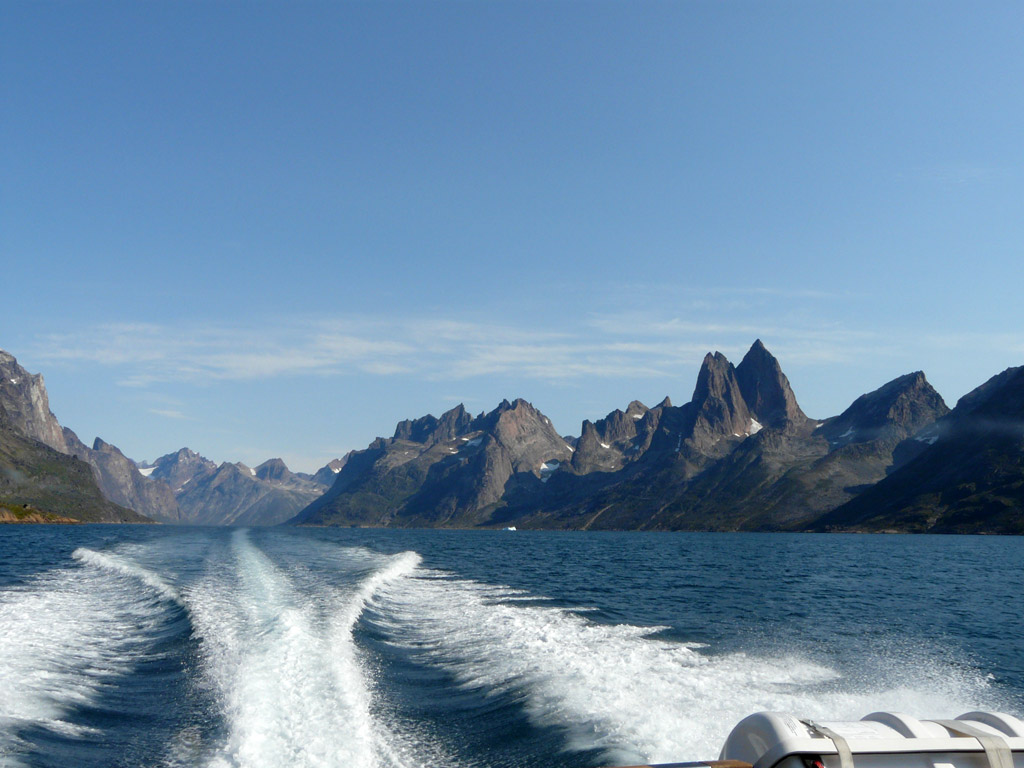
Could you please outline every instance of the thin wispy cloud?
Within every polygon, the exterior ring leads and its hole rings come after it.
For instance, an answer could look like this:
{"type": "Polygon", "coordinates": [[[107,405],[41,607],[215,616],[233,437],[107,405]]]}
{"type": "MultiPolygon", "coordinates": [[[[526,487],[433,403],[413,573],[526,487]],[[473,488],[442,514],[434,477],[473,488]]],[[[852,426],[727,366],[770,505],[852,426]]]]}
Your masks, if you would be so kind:
{"type": "Polygon", "coordinates": [[[802,324],[767,319],[761,322],[693,320],[641,312],[593,315],[587,324],[598,332],[619,340],[612,348],[632,349],[639,353],[645,352],[663,361],[670,359],[680,362],[699,360],[707,351],[720,351],[732,358],[742,356],[756,337],[766,341],[777,356],[784,357],[789,364],[848,363],[866,356],[888,356],[906,353],[907,346],[897,333],[847,328],[839,324],[805,319],[802,324]]]}
{"type": "Polygon", "coordinates": [[[896,175],[900,179],[920,180],[939,187],[952,187],[988,183],[1011,176],[1009,168],[974,162],[951,162],[927,167],[918,167],[896,175]]]}
{"type": "MultiPolygon", "coordinates": [[[[784,350],[790,363],[841,362],[868,352],[883,353],[893,343],[874,333],[812,323],[806,325],[700,320],[638,312],[593,314],[571,327],[557,329],[476,322],[447,318],[298,318],[249,328],[212,324],[173,328],[144,323],[99,326],[70,334],[49,335],[39,340],[35,356],[50,363],[91,364],[116,368],[122,386],[146,387],[159,382],[187,382],[263,380],[291,376],[413,376],[432,381],[459,380],[490,376],[509,376],[553,382],[595,377],[667,377],[698,364],[706,351],[721,350],[731,357],[741,355],[755,338],[766,335],[777,355],[784,350]]],[[[160,414],[172,419],[175,408],[160,414]]]]}
{"type": "Polygon", "coordinates": [[[84,362],[121,368],[126,372],[120,383],[130,386],[142,386],[161,381],[245,380],[300,375],[340,375],[359,372],[377,374],[408,372],[405,361],[417,351],[410,342],[397,342],[385,338],[323,332],[306,325],[242,329],[212,325],[198,327],[174,328],[145,324],[101,325],[75,334],[50,335],[40,340],[38,352],[41,359],[57,362],[84,362]]]}
{"type": "Polygon", "coordinates": [[[167,418],[177,420],[193,420],[180,410],[170,409],[161,409],[155,408],[149,410],[150,413],[167,418]]]}
{"type": "MultiPolygon", "coordinates": [[[[737,363],[755,338],[761,338],[786,366],[855,365],[886,358],[916,359],[921,349],[976,350],[988,348],[1024,352],[1024,334],[921,333],[912,329],[853,327],[822,311],[820,302],[840,295],[800,290],[803,300],[777,301],[779,290],[735,286],[729,294],[751,298],[747,311],[674,308],[671,312],[626,308],[616,311],[596,311],[557,325],[527,318],[506,322],[475,321],[456,316],[328,316],[271,318],[258,325],[208,323],[168,326],[151,323],[103,324],[75,332],[39,337],[33,357],[51,363],[100,365],[114,369],[116,379],[122,386],[146,388],[158,383],[266,380],[285,377],[406,377],[426,382],[463,381],[488,377],[516,378],[548,383],[601,379],[676,377],[698,365],[706,352],[721,351],[737,363]]],[[[153,412],[168,418],[184,418],[177,405],[157,406],[153,412]]],[[[714,290],[703,295],[713,300],[714,290]]]]}
{"type": "Polygon", "coordinates": [[[681,309],[691,310],[754,309],[781,301],[840,302],[855,300],[862,297],[850,290],[831,290],[809,287],[803,288],[754,285],[689,285],[672,282],[654,283],[640,281],[626,283],[616,287],[618,292],[631,296],[640,296],[648,303],[652,297],[657,297],[659,306],[663,306],[666,298],[673,301],[681,309]]]}

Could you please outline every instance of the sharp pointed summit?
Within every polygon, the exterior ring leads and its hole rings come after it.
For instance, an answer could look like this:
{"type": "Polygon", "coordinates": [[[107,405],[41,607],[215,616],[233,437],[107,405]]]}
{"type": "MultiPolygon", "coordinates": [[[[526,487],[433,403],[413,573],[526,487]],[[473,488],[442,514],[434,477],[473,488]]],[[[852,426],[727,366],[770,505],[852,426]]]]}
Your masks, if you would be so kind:
{"type": "Polygon", "coordinates": [[[777,360],[758,338],[754,343],[736,369],[736,377],[743,397],[753,417],[763,426],[782,427],[788,424],[803,424],[808,419],[799,406],[789,382],[777,360]]]}
{"type": "Polygon", "coordinates": [[[750,429],[751,417],[736,376],[736,370],[722,353],[706,354],[699,374],[691,404],[696,410],[694,415],[693,440],[698,445],[724,436],[745,434],[750,429]]]}

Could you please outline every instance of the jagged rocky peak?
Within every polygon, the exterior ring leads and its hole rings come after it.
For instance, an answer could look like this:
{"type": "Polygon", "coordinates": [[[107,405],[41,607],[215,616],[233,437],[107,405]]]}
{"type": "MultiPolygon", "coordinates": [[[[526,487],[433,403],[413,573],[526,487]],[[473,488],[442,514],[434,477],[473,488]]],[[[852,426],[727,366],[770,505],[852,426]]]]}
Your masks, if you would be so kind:
{"type": "Polygon", "coordinates": [[[136,463],[125,456],[119,448],[97,437],[91,447],[86,446],[70,428],[64,427],[63,431],[69,454],[91,465],[95,479],[105,498],[116,504],[161,522],[176,522],[179,518],[179,510],[169,487],[162,481],[149,479],[149,471],[141,472],[136,463]]]}
{"type": "Polygon", "coordinates": [[[435,432],[435,440],[441,441],[454,439],[469,430],[472,422],[472,417],[466,410],[462,403],[444,413],[438,420],[435,432]]]}
{"type": "Polygon", "coordinates": [[[217,469],[218,465],[186,447],[181,449],[176,452],[159,457],[153,462],[154,468],[150,476],[165,480],[175,493],[188,482],[201,475],[212,473],[217,469]]]}
{"type": "Polygon", "coordinates": [[[950,410],[941,395],[931,386],[922,370],[898,378],[878,390],[879,395],[887,395],[889,399],[889,406],[883,415],[880,408],[876,408],[874,414],[875,418],[882,417],[905,428],[910,432],[915,431],[926,424],[947,414],[950,410]]]}
{"type": "Polygon", "coordinates": [[[218,465],[186,447],[172,453],[157,458],[153,463],[155,475],[161,475],[174,469],[172,468],[215,469],[218,465]]]}
{"type": "Polygon", "coordinates": [[[622,453],[617,446],[613,447],[612,443],[606,441],[593,422],[585,420],[582,424],[580,437],[576,442],[574,451],[571,458],[571,465],[578,474],[585,474],[596,471],[611,472],[621,468],[623,461],[622,453]]]}
{"type": "Polygon", "coordinates": [[[1004,371],[960,399],[953,410],[897,447],[894,453],[895,470],[874,486],[816,522],[818,529],[843,528],[959,533],[995,532],[1024,533],[1024,463],[1020,460],[1024,450],[1024,366],[1004,371]]]}
{"type": "Polygon", "coordinates": [[[637,434],[637,422],[642,419],[649,409],[641,402],[634,400],[629,405],[625,411],[616,409],[594,424],[597,430],[606,443],[632,439],[637,434]]]}
{"type": "Polygon", "coordinates": [[[154,465],[170,462],[179,463],[210,462],[199,454],[186,447],[184,447],[176,452],[159,457],[154,463],[154,465]]]}
{"type": "Polygon", "coordinates": [[[737,381],[735,369],[725,356],[719,352],[706,354],[700,371],[691,404],[694,409],[694,436],[730,435],[741,436],[750,432],[752,418],[737,381]]]}
{"type": "Polygon", "coordinates": [[[736,370],[736,378],[743,397],[752,415],[762,426],[783,427],[789,424],[804,424],[808,419],[799,406],[789,382],[778,361],[758,338],[748,351],[736,370]]]}
{"type": "Polygon", "coordinates": [[[472,428],[475,430],[492,430],[496,424],[499,417],[504,413],[514,407],[508,399],[503,399],[496,408],[489,412],[482,412],[472,421],[472,428]]]}
{"type": "Polygon", "coordinates": [[[429,414],[414,420],[405,420],[397,424],[393,439],[429,444],[451,440],[465,433],[473,420],[462,403],[444,413],[439,419],[429,414]]]}
{"type": "Polygon", "coordinates": [[[627,407],[625,414],[628,417],[634,420],[638,420],[642,418],[645,413],[649,410],[648,407],[638,400],[633,400],[627,407]]]}
{"type": "Polygon", "coordinates": [[[282,481],[287,479],[292,475],[282,458],[272,458],[257,466],[254,471],[257,478],[268,481],[282,481]]]}
{"type": "Polygon", "coordinates": [[[949,410],[941,396],[930,384],[923,373],[919,371],[898,377],[879,388],[856,399],[843,413],[822,423],[816,432],[828,440],[832,449],[851,443],[883,439],[902,440],[916,433],[947,414],[949,410]]]}
{"type": "Polygon", "coordinates": [[[244,477],[252,479],[256,478],[256,470],[241,462],[230,463],[228,462],[223,462],[218,469],[218,472],[231,468],[231,469],[235,469],[244,477]]]}
{"type": "Polygon", "coordinates": [[[624,411],[616,409],[596,422],[584,421],[581,428],[581,436],[574,446],[576,450],[572,457],[572,465],[577,473],[584,474],[594,471],[614,471],[621,468],[626,461],[636,458],[649,441],[650,425],[644,419],[651,410],[639,400],[633,400],[624,411]],[[644,435],[638,439],[643,428],[644,435]]]}
{"type": "Polygon", "coordinates": [[[124,456],[123,452],[115,446],[106,442],[99,437],[95,437],[92,450],[97,452],[113,454],[124,456]]]}
{"type": "Polygon", "coordinates": [[[1024,366],[1006,369],[959,399],[952,414],[961,419],[976,411],[983,413],[990,412],[994,415],[1017,417],[1024,416],[1024,366]]]}
{"type": "Polygon", "coordinates": [[[542,464],[552,461],[568,461],[572,452],[553,426],[548,418],[527,401],[520,398],[512,402],[505,400],[494,410],[475,419],[471,426],[472,430],[488,432],[494,443],[503,450],[514,472],[539,472],[542,464]]]}
{"type": "Polygon", "coordinates": [[[315,473],[312,478],[314,482],[322,486],[329,487],[333,484],[337,476],[344,468],[351,457],[355,452],[350,450],[346,455],[340,458],[333,459],[315,473]]]}
{"type": "Polygon", "coordinates": [[[666,395],[666,396],[654,409],[664,409],[673,407],[670,397],[666,395]]]}
{"type": "Polygon", "coordinates": [[[63,453],[67,453],[68,449],[63,431],[55,416],[50,410],[48,398],[42,374],[31,374],[19,365],[15,357],[0,349],[0,407],[5,416],[5,421],[21,434],[39,441],[63,453]]]}
{"type": "Polygon", "coordinates": [[[506,399],[492,413],[485,417],[485,421],[493,423],[493,429],[495,436],[506,441],[513,441],[526,436],[550,433],[557,434],[546,417],[530,403],[522,399],[517,399],[511,403],[506,399]]]}
{"type": "Polygon", "coordinates": [[[436,427],[438,420],[432,415],[427,415],[413,420],[407,419],[402,421],[397,424],[393,437],[394,439],[425,443],[436,427]]]}

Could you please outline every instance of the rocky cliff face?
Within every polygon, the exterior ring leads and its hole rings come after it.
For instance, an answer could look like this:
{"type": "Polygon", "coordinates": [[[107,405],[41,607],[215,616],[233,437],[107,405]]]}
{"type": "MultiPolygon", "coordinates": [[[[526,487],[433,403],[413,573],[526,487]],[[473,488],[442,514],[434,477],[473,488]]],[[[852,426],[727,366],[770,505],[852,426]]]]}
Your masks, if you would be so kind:
{"type": "Polygon", "coordinates": [[[161,457],[154,462],[151,477],[166,482],[173,491],[180,511],[180,522],[203,525],[275,525],[292,517],[326,490],[325,486],[309,477],[292,473],[280,458],[271,459],[254,468],[238,463],[223,463],[219,466],[188,448],[161,457]]]}
{"type": "Polygon", "coordinates": [[[706,355],[701,368],[693,396],[687,407],[687,421],[693,422],[685,429],[690,433],[683,436],[698,450],[707,451],[724,438],[739,437],[750,434],[752,427],[752,416],[738,383],[733,365],[720,352],[706,355]]]}
{"type": "MultiPolygon", "coordinates": [[[[97,507],[92,500],[92,491],[88,490],[83,498],[83,514],[94,520],[139,520],[145,517],[164,520],[174,520],[178,509],[168,489],[149,481],[138,472],[133,462],[124,457],[115,447],[97,439],[94,449],[86,447],[71,430],[63,429],[49,408],[48,397],[42,376],[30,374],[18,364],[14,357],[0,350],[0,408],[5,422],[14,432],[41,443],[57,452],[74,457],[90,466],[99,491],[110,504],[105,510],[97,507]],[[124,507],[139,514],[126,516],[124,507]]],[[[65,514],[76,516],[73,509],[65,508],[65,514]]],[[[77,469],[65,477],[77,476],[77,469]]]]}
{"type": "Polygon", "coordinates": [[[736,378],[743,399],[752,417],[763,426],[778,428],[789,426],[801,426],[808,420],[799,406],[790,385],[777,360],[758,338],[752,346],[736,369],[736,378]]]}
{"type": "Polygon", "coordinates": [[[840,415],[819,423],[810,422],[798,410],[760,431],[680,489],[679,500],[666,508],[666,514],[675,514],[663,522],[669,527],[704,527],[773,530],[798,527],[854,497],[865,488],[881,480],[895,465],[894,451],[900,442],[948,412],[948,408],[920,372],[904,376],[860,398],[840,415]]]}
{"type": "Polygon", "coordinates": [[[947,414],[949,410],[942,398],[927,381],[923,372],[919,371],[895,379],[877,390],[859,397],[843,414],[823,421],[818,428],[819,435],[827,440],[832,451],[838,450],[847,445],[872,441],[879,441],[889,444],[892,448],[924,427],[947,414]]]}
{"type": "Polygon", "coordinates": [[[153,464],[150,477],[164,481],[176,496],[181,492],[186,485],[199,477],[207,475],[216,471],[217,465],[188,448],[183,448],[176,452],[159,457],[153,464]]]}
{"type": "Polygon", "coordinates": [[[473,420],[462,404],[442,414],[440,419],[428,415],[415,420],[406,420],[399,423],[396,428],[393,439],[432,445],[437,442],[451,440],[465,432],[473,420]]]}
{"type": "Polygon", "coordinates": [[[124,456],[120,450],[97,437],[91,448],[85,445],[72,430],[65,427],[63,431],[68,453],[92,466],[94,476],[105,498],[121,506],[135,511],[159,522],[180,522],[180,511],[170,487],[162,481],[144,476],[133,461],[124,456]]]}
{"type": "Polygon", "coordinates": [[[591,472],[612,472],[620,470],[626,464],[639,458],[649,446],[658,414],[639,401],[632,401],[624,411],[616,409],[604,418],[592,423],[588,420],[583,422],[580,436],[573,444],[574,451],[571,462],[571,469],[578,474],[587,474],[591,472]]]}
{"type": "Polygon", "coordinates": [[[961,399],[951,413],[920,430],[895,450],[907,458],[904,464],[862,494],[822,517],[813,526],[818,529],[893,530],[968,533],[983,532],[1024,533],[1024,367],[1007,369],[961,399]]]}
{"type": "Polygon", "coordinates": [[[105,499],[96,483],[89,465],[22,433],[6,415],[6,410],[0,405],[0,505],[8,508],[15,519],[60,522],[64,517],[86,522],[148,522],[146,518],[105,499]]]}
{"type": "Polygon", "coordinates": [[[67,453],[67,447],[61,426],[51,411],[42,375],[29,373],[17,363],[17,359],[0,349],[0,405],[4,410],[8,423],[19,432],[63,453],[67,453]]]}

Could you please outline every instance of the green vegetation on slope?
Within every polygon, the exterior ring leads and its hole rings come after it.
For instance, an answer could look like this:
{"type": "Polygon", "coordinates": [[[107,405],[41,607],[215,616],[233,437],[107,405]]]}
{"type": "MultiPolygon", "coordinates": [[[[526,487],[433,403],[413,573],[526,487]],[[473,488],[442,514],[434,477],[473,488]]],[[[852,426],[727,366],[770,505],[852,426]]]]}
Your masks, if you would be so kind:
{"type": "Polygon", "coordinates": [[[35,440],[22,436],[0,421],[0,505],[10,510],[25,509],[25,504],[43,516],[70,518],[85,522],[150,522],[147,518],[104,499],[95,481],[91,468],[82,461],[58,452],[35,440]]]}

